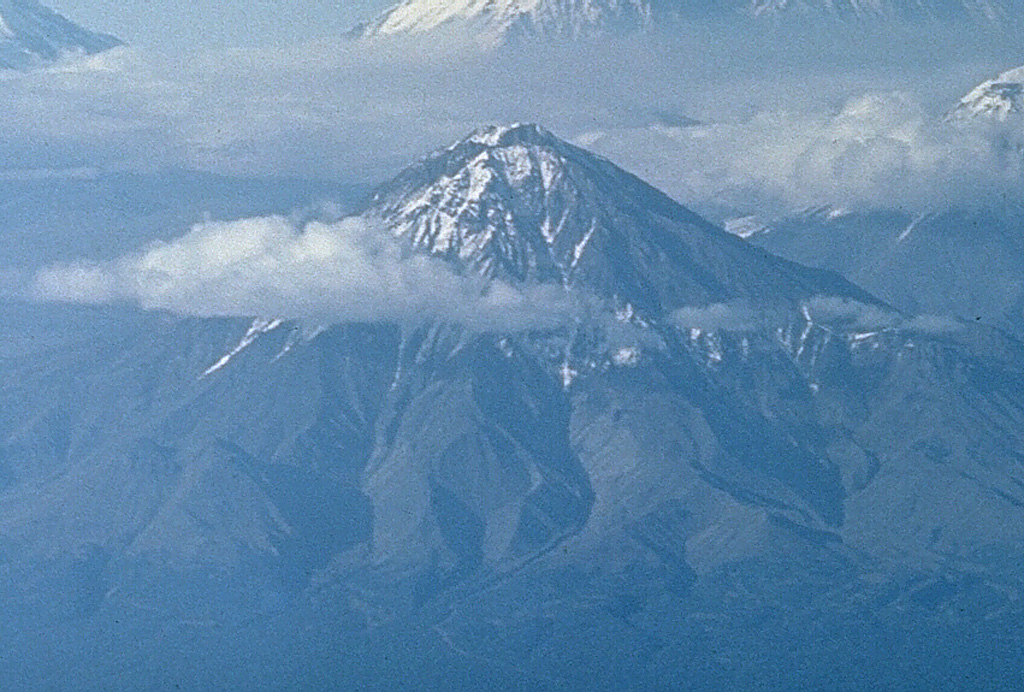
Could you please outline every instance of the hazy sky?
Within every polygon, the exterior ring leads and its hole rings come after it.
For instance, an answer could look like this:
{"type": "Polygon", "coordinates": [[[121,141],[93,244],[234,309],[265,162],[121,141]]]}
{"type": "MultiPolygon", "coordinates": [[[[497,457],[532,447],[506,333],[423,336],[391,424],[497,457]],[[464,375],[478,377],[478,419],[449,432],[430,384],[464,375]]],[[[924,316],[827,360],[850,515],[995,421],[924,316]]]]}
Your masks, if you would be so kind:
{"type": "Polygon", "coordinates": [[[878,206],[922,210],[954,200],[987,199],[1019,190],[1021,159],[1005,156],[1006,142],[1024,141],[1024,131],[990,133],[988,125],[963,131],[944,122],[943,115],[974,85],[1024,61],[1024,39],[1016,34],[994,37],[988,28],[887,27],[839,24],[808,34],[804,25],[694,23],[666,26],[664,33],[574,42],[512,45],[485,53],[455,26],[447,34],[376,42],[318,40],[341,35],[359,19],[372,17],[391,0],[362,0],[346,5],[320,0],[213,0],[177,1],[54,0],[58,9],[81,23],[118,34],[141,50],[114,52],[58,74],[39,72],[4,81],[0,122],[0,170],[15,178],[78,175],[83,171],[149,171],[180,168],[234,175],[378,183],[419,157],[485,124],[534,121],[614,160],[686,204],[708,213],[776,214],[810,206],[878,206]],[[683,127],[690,118],[702,122],[701,127],[683,127]],[[226,46],[256,50],[216,50],[226,46]]]}
{"type": "MultiPolygon", "coordinates": [[[[428,152],[489,123],[536,122],[620,164],[687,205],[719,221],[751,216],[767,220],[808,208],[895,209],[917,213],[1021,198],[1023,123],[950,124],[943,117],[972,86],[1024,61],[1024,37],[992,34],[988,28],[832,24],[810,34],[804,24],[694,22],[667,26],[663,32],[568,42],[515,43],[487,52],[458,26],[436,35],[367,42],[335,40],[360,19],[373,17],[390,0],[363,0],[343,6],[322,0],[196,0],[192,3],[59,0],[57,9],[85,25],[117,34],[139,48],[3,79],[0,125],[0,179],[59,181],[121,171],[197,170],[243,177],[269,177],[377,184],[428,152]]],[[[252,218],[198,226],[171,243],[105,264],[82,262],[53,267],[37,279],[39,296],[96,302],[127,300],[141,305],[202,314],[284,314],[311,319],[367,318],[369,313],[331,311],[330,305],[354,305],[398,321],[420,314],[446,315],[447,304],[419,301],[419,295],[465,295],[475,289],[435,266],[413,266],[360,240],[377,236],[345,229],[298,226],[285,219],[252,218]],[[439,287],[410,297],[362,290],[384,275],[383,286],[439,287]],[[253,248],[240,264],[229,249],[253,248]],[[154,268],[171,286],[152,281],[154,268]],[[325,295],[328,305],[307,298],[325,295]]],[[[533,325],[532,297],[508,292],[487,297],[497,301],[451,317],[487,328],[484,318],[497,304],[508,317],[533,325]]]]}
{"type": "Polygon", "coordinates": [[[191,3],[175,0],[42,0],[46,4],[85,27],[112,33],[135,45],[150,47],[183,48],[287,44],[311,38],[321,38],[339,34],[360,20],[374,15],[391,4],[390,0],[354,0],[343,2],[328,0],[195,0],[191,3]]]}

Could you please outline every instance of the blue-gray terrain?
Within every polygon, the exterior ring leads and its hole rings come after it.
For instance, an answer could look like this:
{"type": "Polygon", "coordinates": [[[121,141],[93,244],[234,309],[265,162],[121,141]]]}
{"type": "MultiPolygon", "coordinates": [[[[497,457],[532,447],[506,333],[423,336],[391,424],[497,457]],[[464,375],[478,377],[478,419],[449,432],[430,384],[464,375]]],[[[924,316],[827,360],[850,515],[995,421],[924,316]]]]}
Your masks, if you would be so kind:
{"type": "Polygon", "coordinates": [[[574,299],[577,309],[561,326],[502,331],[424,319],[395,324],[189,318],[121,306],[56,306],[7,301],[0,310],[0,689],[701,689],[1020,689],[1021,679],[1024,512],[1024,344],[988,326],[898,309],[831,272],[791,263],[727,233],[611,163],[531,125],[487,128],[416,163],[374,192],[356,212],[370,226],[399,240],[407,255],[432,255],[481,285],[550,286],[574,299]]]}
{"type": "MultiPolygon", "coordinates": [[[[1020,339],[1024,334],[1024,238],[1024,215],[1018,183],[997,194],[979,195],[977,199],[943,200],[914,211],[892,206],[862,205],[850,208],[820,207],[781,217],[754,229],[748,238],[752,243],[791,260],[836,271],[901,309],[951,315],[1000,328],[1020,339]]],[[[1023,149],[1020,131],[1024,109],[1024,69],[1015,68],[987,80],[964,96],[947,114],[944,125],[952,131],[990,128],[1000,154],[1019,175],[1023,149]]]]}

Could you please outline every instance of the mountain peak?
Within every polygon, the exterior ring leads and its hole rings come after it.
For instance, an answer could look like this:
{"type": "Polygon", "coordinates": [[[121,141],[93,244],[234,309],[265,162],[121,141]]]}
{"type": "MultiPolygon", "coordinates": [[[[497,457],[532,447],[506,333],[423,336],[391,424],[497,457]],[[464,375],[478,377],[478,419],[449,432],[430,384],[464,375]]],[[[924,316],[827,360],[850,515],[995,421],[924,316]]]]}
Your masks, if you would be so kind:
{"type": "Polygon", "coordinates": [[[402,0],[371,21],[362,23],[351,30],[350,35],[362,38],[422,35],[441,29],[464,29],[480,47],[490,48],[523,36],[540,36],[552,38],[575,38],[623,34],[667,23],[748,17],[758,20],[784,23],[811,19],[830,21],[860,20],[900,26],[907,22],[936,22],[977,25],[998,33],[1017,31],[1020,26],[1024,0],[718,0],[710,2],[671,2],[664,0],[402,0]]]}
{"type": "Polygon", "coordinates": [[[1002,122],[1012,117],[1017,117],[1024,113],[1024,65],[1007,71],[990,80],[983,82],[962,98],[950,114],[951,119],[985,118],[1002,122]]]}
{"type": "Polygon", "coordinates": [[[470,143],[494,148],[511,146],[517,144],[539,146],[556,146],[560,140],[554,135],[538,125],[531,123],[515,123],[508,125],[494,125],[483,127],[475,131],[463,141],[470,143]]]}
{"type": "Polygon", "coordinates": [[[89,31],[33,0],[0,0],[0,69],[24,69],[52,62],[68,54],[93,54],[121,45],[121,41],[112,36],[89,31]]]}
{"type": "Polygon", "coordinates": [[[652,314],[683,305],[722,302],[738,298],[784,300],[822,293],[833,295],[863,295],[842,282],[763,253],[708,222],[649,185],[605,159],[566,142],[537,125],[519,124],[484,128],[409,167],[375,193],[363,215],[385,227],[416,250],[444,258],[464,272],[515,282],[556,284],[628,303],[652,314]]]}
{"type": "Polygon", "coordinates": [[[470,26],[485,43],[499,44],[515,34],[536,35],[580,36],[637,29],[649,24],[651,11],[648,0],[404,0],[364,26],[357,28],[356,33],[364,37],[422,34],[444,27],[470,26]]]}

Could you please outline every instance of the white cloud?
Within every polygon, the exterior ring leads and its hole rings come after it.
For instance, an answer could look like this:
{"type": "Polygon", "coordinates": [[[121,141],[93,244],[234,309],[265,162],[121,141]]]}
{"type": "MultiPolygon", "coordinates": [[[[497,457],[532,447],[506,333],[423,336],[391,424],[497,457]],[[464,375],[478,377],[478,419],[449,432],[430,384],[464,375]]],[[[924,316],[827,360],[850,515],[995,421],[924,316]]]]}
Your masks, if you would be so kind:
{"type": "Polygon", "coordinates": [[[672,318],[676,325],[684,329],[698,329],[702,331],[726,331],[739,332],[754,331],[764,324],[767,320],[763,310],[755,310],[747,301],[738,300],[727,303],[718,303],[705,306],[698,306],[680,308],[673,313],[672,318]]]}
{"type": "MultiPolygon", "coordinates": [[[[885,330],[896,329],[929,334],[949,334],[963,329],[963,323],[951,317],[930,314],[908,317],[882,306],[863,303],[849,298],[821,295],[804,300],[801,307],[804,317],[818,324],[823,324],[839,330],[885,330]]],[[[793,308],[782,305],[752,305],[743,299],[731,302],[681,308],[672,314],[673,322],[682,329],[697,329],[703,331],[748,332],[783,323],[794,315],[793,308]]]]}
{"type": "Polygon", "coordinates": [[[846,298],[830,296],[816,296],[806,301],[803,306],[813,321],[830,323],[835,326],[851,329],[874,330],[898,329],[907,331],[934,335],[949,334],[962,331],[966,325],[952,316],[928,314],[905,316],[885,307],[867,304],[846,298]]]}
{"type": "Polygon", "coordinates": [[[107,263],[79,263],[54,265],[36,273],[30,293],[35,299],[93,303],[125,302],[145,308],[199,316],[254,316],[309,319],[319,321],[413,323],[431,319],[457,322],[485,332],[557,327],[571,318],[575,310],[572,297],[556,286],[514,287],[496,280],[487,284],[475,277],[459,276],[443,261],[419,254],[407,255],[387,233],[356,218],[333,223],[311,222],[301,226],[281,216],[197,224],[188,234],[172,242],[156,244],[141,253],[107,263]]]}
{"type": "Polygon", "coordinates": [[[964,323],[950,316],[927,314],[923,314],[915,317],[909,320],[903,325],[906,329],[926,334],[931,334],[935,335],[948,334],[963,331],[965,327],[964,323]]]}
{"type": "Polygon", "coordinates": [[[916,40],[916,49],[881,38],[863,46],[862,36],[839,46],[833,38],[780,36],[684,26],[670,36],[584,42],[566,46],[536,45],[479,55],[463,40],[432,37],[377,42],[323,41],[298,47],[206,52],[167,57],[126,49],[26,75],[0,75],[4,106],[0,114],[0,168],[18,171],[190,168],[237,175],[286,175],[307,178],[377,182],[429,151],[483,124],[531,120],[594,147],[685,202],[704,205],[723,197],[750,208],[866,202],[917,208],[948,197],[962,199],[999,189],[1013,173],[987,133],[962,133],[935,123],[943,108],[918,103],[953,103],[968,86],[1007,65],[988,62],[971,71],[962,56],[935,56],[935,35],[916,40]],[[672,127],[686,115],[710,123],[699,127],[672,127]],[[892,95],[893,87],[916,96],[892,95]]]}
{"type": "Polygon", "coordinates": [[[897,327],[902,324],[903,318],[898,312],[878,306],[866,304],[852,299],[830,296],[816,296],[804,302],[804,309],[814,322],[839,323],[850,328],[871,330],[897,327]]]}
{"type": "Polygon", "coordinates": [[[957,203],[966,204],[1022,190],[1022,158],[1008,154],[1004,139],[983,128],[955,127],[930,115],[914,98],[902,93],[866,94],[849,99],[838,111],[798,113],[768,109],[742,121],[684,127],[654,126],[590,132],[580,141],[620,162],[679,199],[698,205],[724,205],[751,212],[776,213],[823,205],[842,207],[879,207],[925,210],[957,203]]]}
{"type": "Polygon", "coordinates": [[[92,303],[104,303],[114,301],[122,296],[122,291],[118,283],[117,273],[97,264],[85,262],[77,262],[42,269],[35,275],[30,292],[32,296],[40,299],[56,301],[92,303]]]}

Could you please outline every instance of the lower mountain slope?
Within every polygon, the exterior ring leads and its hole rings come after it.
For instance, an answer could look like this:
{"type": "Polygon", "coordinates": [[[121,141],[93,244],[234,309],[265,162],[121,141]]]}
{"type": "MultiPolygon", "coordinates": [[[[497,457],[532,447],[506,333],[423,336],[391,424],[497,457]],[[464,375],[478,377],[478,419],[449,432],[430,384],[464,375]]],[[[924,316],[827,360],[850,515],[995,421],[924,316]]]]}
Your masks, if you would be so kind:
{"type": "Polygon", "coordinates": [[[1007,203],[972,209],[952,209],[918,216],[900,211],[877,211],[836,213],[830,209],[812,211],[773,223],[766,230],[749,239],[756,245],[791,260],[838,272],[895,306],[907,311],[954,315],[968,321],[977,321],[1003,329],[1019,337],[1024,334],[1024,294],[1020,278],[1024,275],[1024,237],[1019,230],[1024,226],[1024,212],[1015,204],[1007,203]]]}

